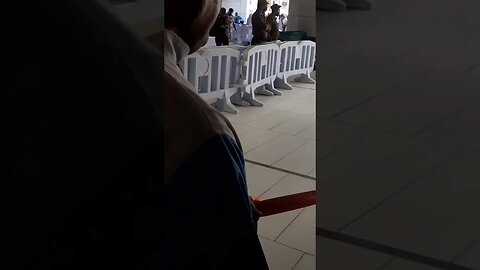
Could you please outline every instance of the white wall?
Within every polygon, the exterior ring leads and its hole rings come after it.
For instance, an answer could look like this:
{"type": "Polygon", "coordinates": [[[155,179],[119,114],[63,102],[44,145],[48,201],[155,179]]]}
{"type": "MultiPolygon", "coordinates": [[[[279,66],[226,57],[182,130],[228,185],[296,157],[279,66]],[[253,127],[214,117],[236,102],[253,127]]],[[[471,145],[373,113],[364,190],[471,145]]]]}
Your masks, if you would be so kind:
{"type": "Polygon", "coordinates": [[[290,0],[289,4],[290,6],[287,30],[290,31],[303,31],[307,32],[307,36],[316,37],[316,27],[315,29],[316,21],[316,5],[314,0],[290,0]]]}
{"type": "Polygon", "coordinates": [[[113,6],[114,11],[118,14],[135,30],[144,36],[148,36],[160,32],[163,28],[164,4],[164,0],[138,0],[137,2],[118,5],[113,6]]]}

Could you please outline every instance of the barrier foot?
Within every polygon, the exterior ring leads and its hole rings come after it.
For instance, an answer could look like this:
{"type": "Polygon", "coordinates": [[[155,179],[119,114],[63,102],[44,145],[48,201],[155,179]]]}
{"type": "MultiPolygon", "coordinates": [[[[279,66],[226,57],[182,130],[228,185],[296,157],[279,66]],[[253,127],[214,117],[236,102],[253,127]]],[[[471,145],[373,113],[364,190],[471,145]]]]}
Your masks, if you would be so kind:
{"type": "Polygon", "coordinates": [[[273,92],[266,89],[265,86],[266,85],[264,85],[259,87],[254,91],[258,94],[264,95],[267,96],[274,96],[274,93],[273,92]]]}
{"type": "Polygon", "coordinates": [[[227,113],[237,114],[239,111],[234,105],[228,102],[226,102],[222,99],[218,99],[213,105],[217,110],[222,111],[229,112],[227,113]]]}
{"type": "Polygon", "coordinates": [[[276,78],[274,82],[274,87],[286,90],[293,90],[293,88],[288,82],[287,83],[285,78],[285,80],[278,78],[276,78]]]}
{"type": "Polygon", "coordinates": [[[282,93],[274,88],[273,86],[273,82],[272,84],[266,84],[265,86],[267,90],[271,92],[276,96],[280,96],[282,93]]]}
{"type": "Polygon", "coordinates": [[[316,83],[315,80],[312,79],[309,75],[305,74],[300,74],[302,75],[295,79],[296,82],[308,83],[309,84],[314,84],[316,83]]]}
{"type": "Polygon", "coordinates": [[[246,107],[250,106],[250,105],[247,101],[243,99],[241,95],[241,91],[239,91],[232,95],[231,99],[231,103],[233,103],[235,105],[246,107]]]}
{"type": "Polygon", "coordinates": [[[247,92],[244,95],[244,100],[248,102],[251,106],[263,107],[263,103],[255,99],[254,96],[253,89],[251,89],[252,93],[251,94],[247,92]]]}

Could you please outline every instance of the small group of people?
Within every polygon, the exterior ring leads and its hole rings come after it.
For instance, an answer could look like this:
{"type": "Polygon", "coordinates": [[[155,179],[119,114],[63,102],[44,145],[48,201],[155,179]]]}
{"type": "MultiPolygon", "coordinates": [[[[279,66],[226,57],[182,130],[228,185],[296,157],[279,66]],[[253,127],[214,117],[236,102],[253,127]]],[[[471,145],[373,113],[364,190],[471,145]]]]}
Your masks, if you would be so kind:
{"type": "MultiPolygon", "coordinates": [[[[273,4],[271,7],[271,13],[267,16],[264,15],[268,8],[268,4],[267,0],[258,0],[257,9],[248,19],[248,24],[251,24],[253,37],[251,41],[251,45],[257,45],[278,40],[280,31],[286,31],[286,17],[280,14],[280,10],[281,6],[277,4],[273,4]]],[[[238,15],[238,11],[234,13],[234,8],[229,8],[228,12],[224,7],[222,7],[210,32],[210,36],[214,36],[216,45],[219,46],[229,45],[233,40],[232,32],[238,30],[236,25],[243,25],[244,21],[242,17],[238,15]]]]}
{"type": "Polygon", "coordinates": [[[250,45],[258,45],[278,40],[280,30],[278,24],[277,19],[280,15],[280,10],[281,6],[277,4],[273,4],[271,7],[271,13],[267,16],[264,15],[268,8],[268,4],[266,0],[258,0],[257,9],[253,14],[251,18],[253,37],[250,45]]]}
{"type": "Polygon", "coordinates": [[[228,13],[224,7],[222,7],[213,26],[210,31],[210,35],[215,37],[215,42],[217,46],[229,45],[232,38],[231,33],[232,33],[232,29],[236,30],[236,24],[240,24],[244,20],[236,12],[234,17],[233,13],[234,9],[229,7],[228,13]]]}

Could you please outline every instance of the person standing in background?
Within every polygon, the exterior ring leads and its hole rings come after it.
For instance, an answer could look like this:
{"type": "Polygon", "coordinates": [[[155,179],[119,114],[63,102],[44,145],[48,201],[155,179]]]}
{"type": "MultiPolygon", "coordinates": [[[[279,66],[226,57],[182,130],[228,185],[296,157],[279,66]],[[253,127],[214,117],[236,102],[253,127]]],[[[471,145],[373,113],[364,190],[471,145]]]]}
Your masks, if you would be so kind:
{"type": "Polygon", "coordinates": [[[237,14],[239,13],[237,12],[235,12],[234,23],[237,24],[241,24],[241,23],[243,20],[243,18],[237,14]]]}
{"type": "Polygon", "coordinates": [[[222,7],[219,14],[218,14],[217,18],[213,27],[214,30],[213,30],[215,38],[216,45],[219,46],[225,45],[229,45],[230,26],[228,17],[226,11],[226,9],[222,7]]]}
{"type": "Polygon", "coordinates": [[[251,43],[253,45],[258,45],[263,44],[267,42],[268,36],[268,32],[270,31],[270,27],[267,23],[266,19],[265,14],[268,5],[266,0],[258,0],[257,9],[253,14],[252,17],[252,27],[253,37],[251,43]]]}
{"type": "Polygon", "coordinates": [[[234,13],[234,9],[233,8],[229,8],[229,10],[227,14],[226,15],[228,19],[228,26],[229,24],[228,30],[228,34],[227,32],[230,43],[233,39],[233,30],[237,31],[237,29],[235,25],[233,11],[234,13]]]}
{"type": "Polygon", "coordinates": [[[271,7],[272,12],[267,16],[266,20],[268,25],[269,25],[270,31],[268,32],[268,36],[267,40],[268,42],[277,41],[279,36],[279,30],[277,20],[277,18],[280,14],[280,10],[281,6],[277,4],[273,4],[271,7]]]}

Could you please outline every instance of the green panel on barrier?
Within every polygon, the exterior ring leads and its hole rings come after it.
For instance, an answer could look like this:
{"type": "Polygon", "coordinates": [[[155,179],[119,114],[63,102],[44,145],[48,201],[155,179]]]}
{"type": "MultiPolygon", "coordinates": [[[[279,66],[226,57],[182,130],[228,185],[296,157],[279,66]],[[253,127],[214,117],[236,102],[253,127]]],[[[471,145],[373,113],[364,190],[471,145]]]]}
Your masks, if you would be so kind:
{"type": "Polygon", "coordinates": [[[283,32],[280,32],[279,39],[279,40],[286,41],[295,41],[302,40],[307,34],[306,32],[302,31],[287,31],[283,32]]]}

